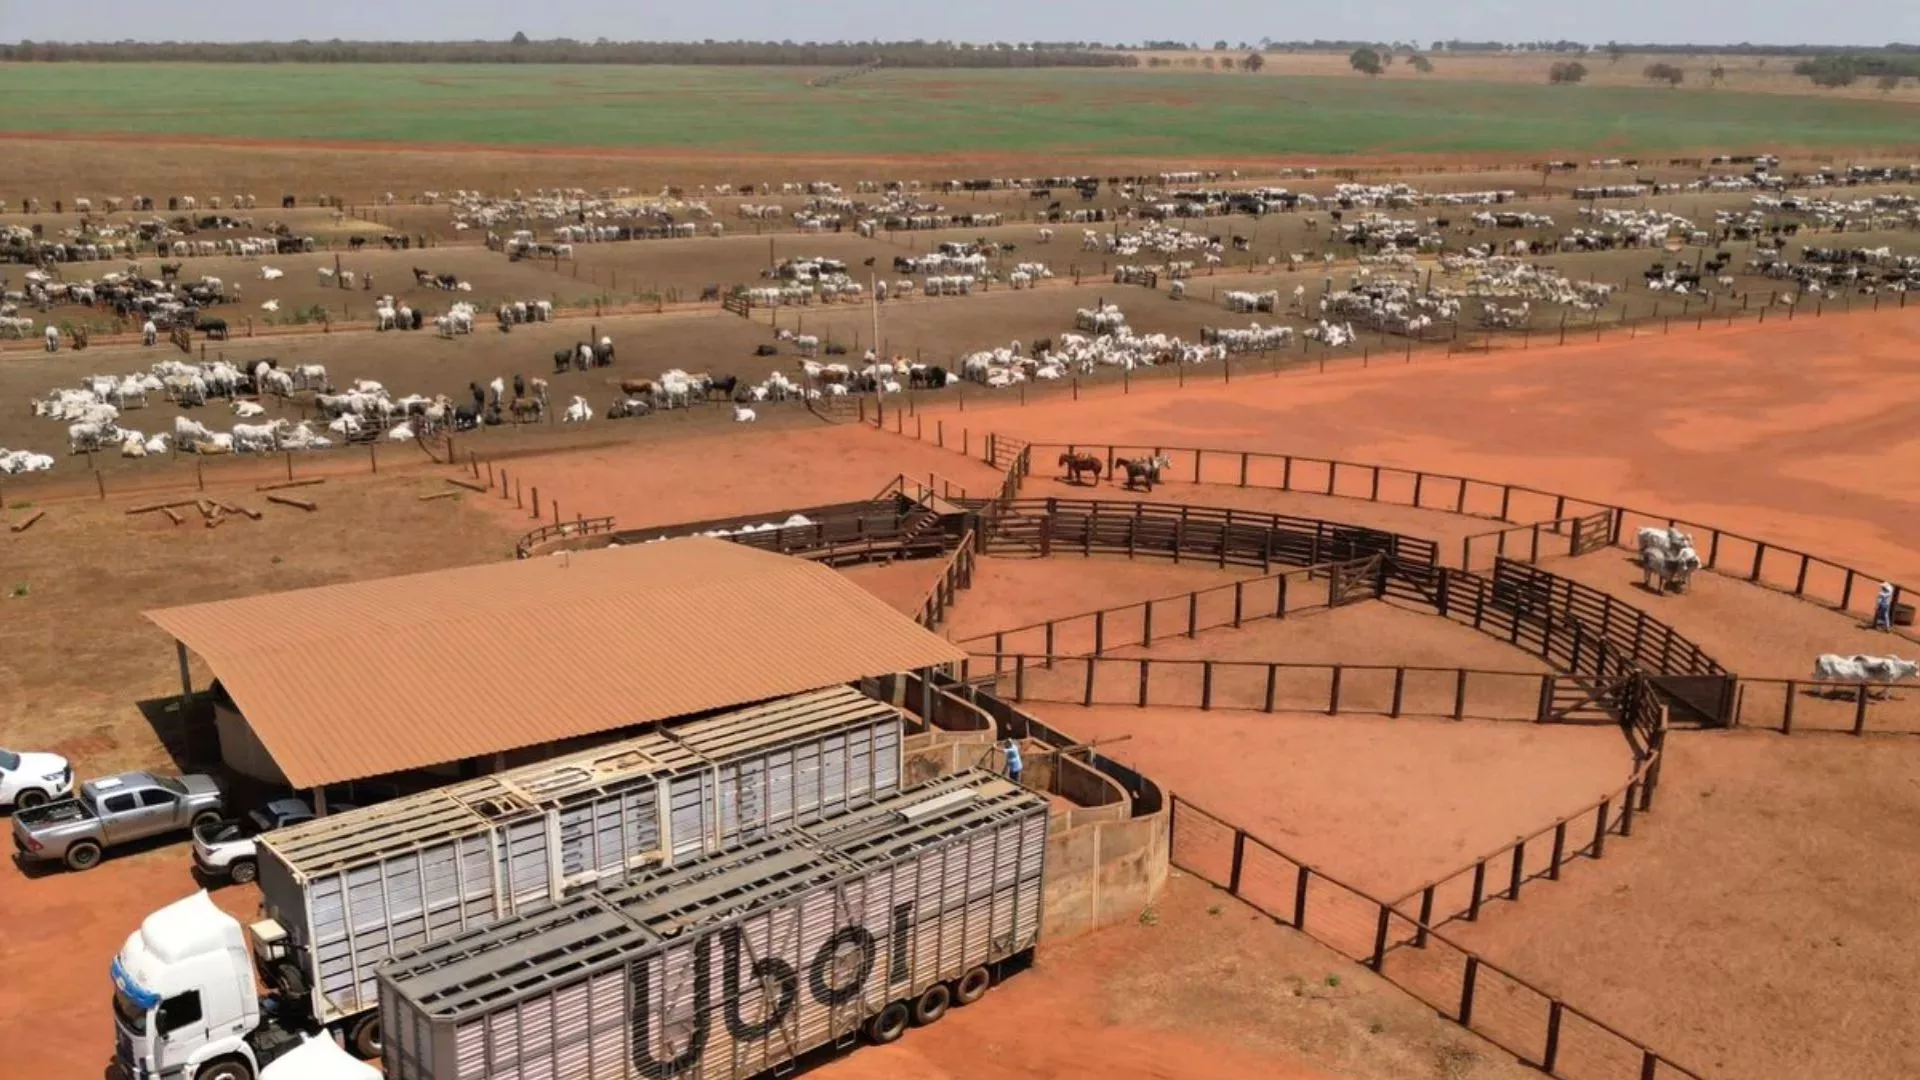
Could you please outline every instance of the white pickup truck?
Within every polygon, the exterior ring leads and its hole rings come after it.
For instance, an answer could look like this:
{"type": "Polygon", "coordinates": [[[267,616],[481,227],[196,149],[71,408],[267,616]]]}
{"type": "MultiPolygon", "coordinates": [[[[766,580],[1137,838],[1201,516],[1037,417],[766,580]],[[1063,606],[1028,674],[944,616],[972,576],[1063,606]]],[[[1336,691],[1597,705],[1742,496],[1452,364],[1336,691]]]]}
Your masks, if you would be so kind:
{"type": "Polygon", "coordinates": [[[196,867],[208,878],[242,884],[254,881],[257,876],[257,837],[266,832],[312,820],[316,816],[306,802],[296,798],[276,799],[240,818],[205,823],[193,829],[193,857],[196,867]]]}
{"type": "Polygon", "coordinates": [[[28,809],[71,794],[74,774],[70,763],[60,755],[37,752],[19,752],[0,748],[0,807],[28,809]]]}

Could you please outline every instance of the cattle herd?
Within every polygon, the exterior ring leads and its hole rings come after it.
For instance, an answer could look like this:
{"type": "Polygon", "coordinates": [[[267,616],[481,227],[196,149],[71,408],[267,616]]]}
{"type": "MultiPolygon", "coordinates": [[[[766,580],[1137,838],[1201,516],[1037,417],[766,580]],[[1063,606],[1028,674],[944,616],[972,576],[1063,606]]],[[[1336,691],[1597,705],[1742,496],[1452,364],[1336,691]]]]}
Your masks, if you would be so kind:
{"type": "MultiPolygon", "coordinates": [[[[99,347],[114,327],[150,348],[227,341],[244,290],[229,268],[192,269],[204,258],[243,259],[249,291],[285,293],[294,259],[316,287],[368,294],[352,322],[327,320],[324,330],[433,331],[445,341],[579,317],[556,293],[484,297],[466,262],[436,266],[438,254],[461,247],[554,271],[589,248],[634,241],[680,241],[691,256],[734,230],[838,234],[907,248],[861,266],[823,251],[770,259],[755,281],[701,286],[700,298],[748,314],[773,308],[774,339],[753,349],[758,377],[670,368],[653,375],[609,374],[607,399],[575,393],[552,417],[546,380],[507,375],[395,397],[357,383],[344,391],[267,356],[244,362],[185,357],[68,384],[40,396],[35,415],[68,423],[67,450],[128,453],[316,448],[359,440],[540,420],[624,419],[711,400],[731,402],[742,421],[760,404],[937,389],[963,380],[991,389],[1157,367],[1207,364],[1295,348],[1356,349],[1366,337],[1439,340],[1461,332],[1517,332],[1609,309],[1628,290],[1707,306],[1761,298],[1783,306],[1838,294],[1899,297],[1920,284],[1914,166],[1868,164],[1787,171],[1773,154],[1648,162],[1611,159],[1537,166],[1542,177],[1588,169],[1602,174],[1553,195],[1486,183],[1455,189],[1302,168],[1276,169],[1257,183],[1223,171],[906,180],[737,182],[684,187],[422,192],[404,201],[415,223],[368,232],[357,227],[404,204],[389,192],[372,212],[286,195],[270,217],[253,195],[141,197],[23,198],[0,223],[0,261],[21,268],[0,276],[0,338],[32,338],[54,355],[99,347]],[[1119,303],[1061,307],[1073,323],[1038,341],[959,342],[943,364],[879,355],[781,325],[782,309],[1063,287],[1143,288],[1253,318],[1242,324],[1187,317],[1182,329],[1137,329],[1119,303]],[[240,398],[275,417],[236,415],[248,432],[182,428],[150,437],[121,425],[120,413],[156,395],[185,411],[240,398]],[[336,253],[368,249],[422,253],[395,275],[410,291],[374,293],[373,263],[345,267],[336,253]],[[1636,270],[1595,274],[1573,258],[1646,251],[1636,270]],[[1052,257],[1059,228],[1083,228],[1069,267],[1052,257]],[[1196,280],[1225,272],[1243,276],[1201,292],[1196,280]],[[971,231],[916,243],[908,234],[930,229],[971,231]],[[429,236],[418,223],[435,214],[452,237],[429,236]]],[[[551,352],[553,380],[615,367],[611,336],[595,332],[551,352]]],[[[42,451],[0,451],[0,469],[45,471],[60,459],[42,451]]],[[[1667,585],[1684,585],[1685,559],[1647,569],[1667,585]]],[[[271,315],[299,301],[271,294],[259,306],[271,315]]]]}

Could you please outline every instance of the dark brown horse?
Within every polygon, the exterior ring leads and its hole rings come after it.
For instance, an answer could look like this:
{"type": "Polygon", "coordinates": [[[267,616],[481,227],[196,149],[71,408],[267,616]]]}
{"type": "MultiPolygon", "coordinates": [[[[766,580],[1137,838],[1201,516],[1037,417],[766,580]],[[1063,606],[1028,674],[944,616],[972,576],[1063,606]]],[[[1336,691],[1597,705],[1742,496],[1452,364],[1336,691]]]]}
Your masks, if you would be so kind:
{"type": "Polygon", "coordinates": [[[1079,484],[1082,473],[1091,473],[1091,482],[1097,485],[1103,470],[1101,459],[1089,454],[1078,454],[1067,452],[1060,455],[1059,464],[1067,471],[1067,482],[1079,484]]]}
{"type": "Polygon", "coordinates": [[[1160,482],[1162,470],[1170,464],[1170,460],[1162,454],[1150,458],[1137,460],[1117,457],[1114,462],[1114,473],[1116,480],[1123,471],[1126,477],[1124,485],[1129,491],[1141,486],[1150,493],[1155,484],[1160,482]]]}

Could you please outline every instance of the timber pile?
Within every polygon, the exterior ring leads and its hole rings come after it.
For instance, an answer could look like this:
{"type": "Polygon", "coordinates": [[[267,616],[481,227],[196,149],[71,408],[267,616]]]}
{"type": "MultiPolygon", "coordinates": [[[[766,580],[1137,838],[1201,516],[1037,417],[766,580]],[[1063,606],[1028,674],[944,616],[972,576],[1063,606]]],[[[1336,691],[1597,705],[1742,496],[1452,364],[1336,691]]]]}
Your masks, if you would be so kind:
{"type": "Polygon", "coordinates": [[[266,497],[267,501],[282,505],[294,507],[310,512],[317,510],[317,504],[311,501],[277,494],[268,494],[266,497]]]}
{"type": "Polygon", "coordinates": [[[231,517],[244,517],[250,520],[259,521],[263,515],[260,511],[217,500],[202,497],[138,506],[126,510],[127,515],[162,513],[176,526],[182,524],[187,517],[179,511],[189,507],[199,513],[205,527],[209,529],[215,528],[231,517]]]}

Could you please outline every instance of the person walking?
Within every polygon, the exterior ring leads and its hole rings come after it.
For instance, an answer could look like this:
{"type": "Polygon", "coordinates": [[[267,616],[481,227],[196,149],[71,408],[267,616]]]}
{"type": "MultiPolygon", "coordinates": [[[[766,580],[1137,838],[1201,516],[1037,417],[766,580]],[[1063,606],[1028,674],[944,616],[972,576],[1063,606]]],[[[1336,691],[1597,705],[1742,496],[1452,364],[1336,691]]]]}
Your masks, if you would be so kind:
{"type": "Polygon", "coordinates": [[[1020,785],[1023,769],[1023,763],[1020,748],[1017,740],[1010,738],[1003,743],[1007,777],[1016,785],[1020,785]]]}
{"type": "Polygon", "coordinates": [[[1876,630],[1891,632],[1892,627],[1892,612],[1896,588],[1891,582],[1881,582],[1876,599],[1873,625],[1876,630]]]}

